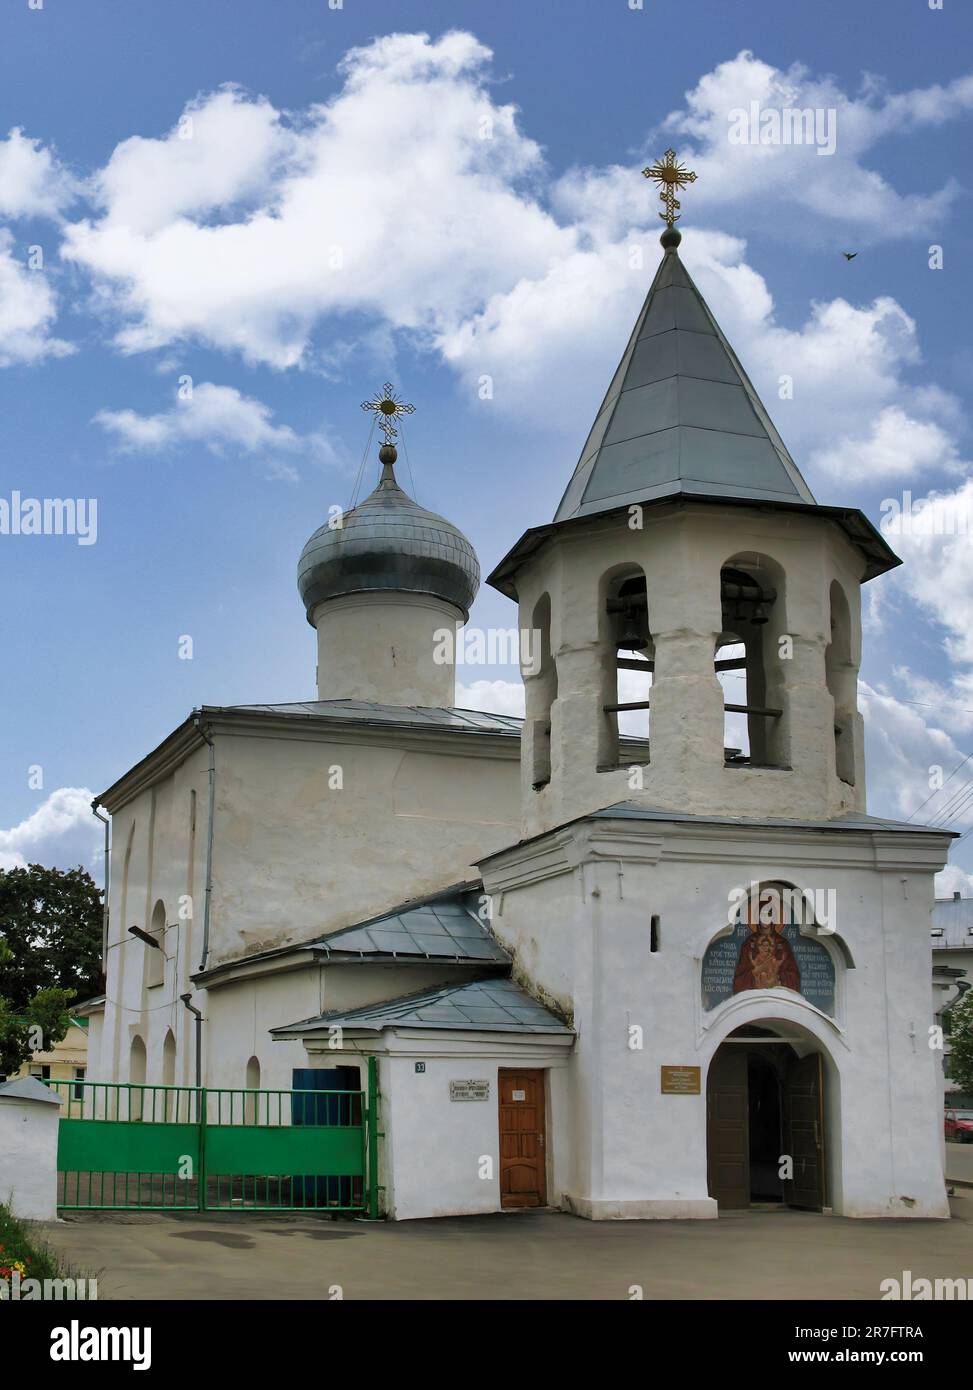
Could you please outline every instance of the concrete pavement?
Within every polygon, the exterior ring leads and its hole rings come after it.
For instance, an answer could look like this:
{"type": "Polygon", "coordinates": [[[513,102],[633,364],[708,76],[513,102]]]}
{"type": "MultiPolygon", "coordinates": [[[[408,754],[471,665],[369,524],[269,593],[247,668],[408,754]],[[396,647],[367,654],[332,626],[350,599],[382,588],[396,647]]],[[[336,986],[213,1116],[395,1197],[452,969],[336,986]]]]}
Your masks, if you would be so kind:
{"type": "Polygon", "coordinates": [[[961,1144],[953,1142],[946,1142],[946,1168],[947,1180],[955,1182],[961,1182],[973,1185],[973,1144],[961,1144]]]}
{"type": "Polygon", "coordinates": [[[644,1298],[707,1299],[878,1299],[881,1280],[910,1269],[914,1277],[973,1278],[973,1192],[961,1192],[953,1201],[953,1221],[859,1221],[784,1210],[731,1213],[707,1222],[588,1222],[560,1213],[541,1211],[373,1225],[324,1217],[221,1214],[72,1214],[65,1222],[43,1228],[53,1247],[71,1264],[98,1277],[100,1298],[223,1299],[327,1299],[336,1285],[346,1299],[465,1300],[628,1299],[632,1285],[641,1286],[644,1298]]]}

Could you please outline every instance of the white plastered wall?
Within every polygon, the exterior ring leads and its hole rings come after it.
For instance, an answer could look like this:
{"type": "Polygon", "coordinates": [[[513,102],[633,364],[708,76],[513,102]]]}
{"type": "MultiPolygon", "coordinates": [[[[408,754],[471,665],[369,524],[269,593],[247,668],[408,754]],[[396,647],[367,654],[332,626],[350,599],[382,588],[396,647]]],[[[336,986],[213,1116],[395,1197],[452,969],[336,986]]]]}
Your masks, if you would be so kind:
{"type": "Polygon", "coordinates": [[[831,1200],[834,1210],[848,1216],[948,1216],[940,1156],[941,1118],[935,1072],[941,1055],[928,1046],[930,1017],[928,917],[932,902],[932,876],[945,857],[946,842],[937,836],[841,833],[606,820],[583,822],[495,857],[481,868],[494,901],[493,929],[515,957],[515,972],[529,976],[538,992],[571,1011],[578,1037],[574,1085],[575,1187],[565,1193],[573,1209],[591,1217],[708,1217],[717,1214],[707,1191],[705,1076],[715,1050],[733,1028],[773,1020],[802,1031],[825,1054],[828,1086],[831,1200]],[[750,991],[703,1014],[699,977],[706,945],[726,924],[731,891],[741,885],[768,880],[786,881],[802,889],[835,889],[838,938],[823,938],[837,962],[837,1017],[831,1020],[789,990],[750,991]],[[660,1066],[700,1066],[704,1083],[698,1096],[661,1094],[660,1066]],[[659,917],[659,950],[650,951],[650,916],[659,917]],[[631,1027],[642,1029],[642,1046],[630,1047],[631,1027]]]}
{"type": "Polygon", "coordinates": [[[345,595],[317,605],[311,616],[317,635],[318,654],[317,679],[319,700],[350,699],[396,705],[447,708],[455,703],[455,664],[436,660],[442,646],[436,635],[444,630],[454,634],[464,615],[452,605],[426,594],[382,590],[345,595]]]}
{"type": "Polygon", "coordinates": [[[361,1052],[318,1054],[309,1050],[310,1065],[358,1064],[366,1077],[366,1050],[378,1054],[381,1126],[380,1173],[387,1215],[396,1220],[441,1216],[482,1214],[501,1210],[499,1175],[499,1139],[498,1074],[501,1068],[536,1068],[544,1071],[548,1203],[557,1206],[573,1180],[572,1039],[412,1029],[386,1029],[378,1042],[363,1043],[361,1052]],[[451,1101],[450,1080],[488,1080],[490,1096],[484,1101],[451,1101]],[[425,1068],[417,1073],[417,1061],[425,1068]]]}
{"type": "MultiPolygon", "coordinates": [[[[522,787],[524,836],[540,833],[588,811],[626,800],[698,813],[768,815],[825,820],[864,806],[865,785],[861,715],[851,718],[848,734],[854,744],[855,785],[841,781],[835,768],[834,701],[826,683],[825,654],[830,641],[830,585],[837,580],[849,603],[852,665],[860,663],[860,583],[864,561],[834,522],[815,516],[693,505],[645,509],[643,530],[631,529],[623,517],[595,518],[589,526],[562,531],[521,567],[516,579],[522,626],[529,627],[538,602],[547,593],[551,601],[551,644],[557,667],[557,698],[551,712],[551,778],[539,791],[531,786],[530,726],[526,730],[522,787]],[[785,573],[784,589],[771,609],[771,635],[792,638],[793,655],[780,662],[784,714],[783,734],[792,770],[724,766],[724,696],[712,665],[721,628],[720,571],[725,564],[764,556],[785,573]],[[651,763],[643,768],[643,786],[633,787],[628,768],[598,772],[602,756],[606,673],[615,658],[605,639],[601,613],[604,576],[623,565],[637,565],[645,572],[650,626],[655,645],[655,671],[651,695],[651,763]]],[[[529,713],[531,676],[525,671],[529,713]]]]}
{"type": "MultiPolygon", "coordinates": [[[[216,803],[208,967],[323,935],[476,875],[474,860],[483,849],[512,842],[518,821],[519,741],[473,735],[456,738],[375,731],[330,732],[247,726],[246,731],[215,731],[216,803]]],[[[158,782],[140,791],[113,813],[111,900],[105,1019],[99,1048],[93,1049],[89,1075],[96,1080],[128,1081],[132,1038],[138,1034],[146,1044],[146,1078],[161,1084],[163,1045],[170,1027],[176,1042],[176,1083],[192,1085],[195,1072],[195,1023],[178,996],[189,991],[204,1014],[204,1084],[221,1056],[239,1086],[249,1055],[258,1055],[280,1074],[289,1073],[284,1045],[266,1045],[231,1062],[223,1042],[253,1023],[191,984],[202,955],[208,792],[206,747],[194,751],[158,782]],[[147,930],[158,898],[167,905],[165,984],[146,988],[143,981],[146,946],[127,931],[132,924],[147,930]],[[179,919],[180,899],[192,898],[192,917],[179,919]],[[191,824],[191,792],[195,791],[195,833],[191,824]]],[[[268,995],[267,1027],[287,1024],[320,1011],[304,1007],[304,985],[283,983],[268,995]]],[[[337,996],[333,1007],[353,1006],[337,996]]]]}

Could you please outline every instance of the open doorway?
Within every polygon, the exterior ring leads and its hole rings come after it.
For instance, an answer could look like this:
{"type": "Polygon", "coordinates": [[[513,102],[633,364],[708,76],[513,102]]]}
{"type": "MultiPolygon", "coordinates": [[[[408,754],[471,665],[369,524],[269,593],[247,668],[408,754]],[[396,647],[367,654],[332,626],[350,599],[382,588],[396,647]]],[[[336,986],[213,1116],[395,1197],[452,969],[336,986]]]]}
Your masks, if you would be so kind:
{"type": "Polygon", "coordinates": [[[811,1210],[822,1210],[828,1201],[825,1132],[825,1082],[822,1053],[806,1050],[802,1040],[779,1035],[766,1028],[748,1027],[736,1030],[717,1050],[707,1075],[707,1164],[709,1193],[723,1210],[744,1209],[756,1204],[774,1203],[811,1210]],[[800,1043],[802,1056],[793,1043],[800,1043]]]}

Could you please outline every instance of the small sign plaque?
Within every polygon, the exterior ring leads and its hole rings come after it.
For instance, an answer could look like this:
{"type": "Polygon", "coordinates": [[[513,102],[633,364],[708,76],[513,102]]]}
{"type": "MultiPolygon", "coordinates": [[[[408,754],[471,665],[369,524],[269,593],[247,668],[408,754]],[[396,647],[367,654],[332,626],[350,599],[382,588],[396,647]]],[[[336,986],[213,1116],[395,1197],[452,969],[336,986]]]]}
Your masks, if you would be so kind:
{"type": "Polygon", "coordinates": [[[450,1080],[450,1101],[489,1101],[490,1089],[490,1083],[488,1079],[471,1079],[467,1080],[450,1080]]]}
{"type": "Polygon", "coordinates": [[[697,1095],[701,1093],[701,1068],[696,1066],[661,1065],[661,1093],[666,1094],[692,1094],[697,1095]]]}
{"type": "Polygon", "coordinates": [[[526,1101],[526,1091],[515,1089],[512,1092],[512,1101],[526,1101]]]}

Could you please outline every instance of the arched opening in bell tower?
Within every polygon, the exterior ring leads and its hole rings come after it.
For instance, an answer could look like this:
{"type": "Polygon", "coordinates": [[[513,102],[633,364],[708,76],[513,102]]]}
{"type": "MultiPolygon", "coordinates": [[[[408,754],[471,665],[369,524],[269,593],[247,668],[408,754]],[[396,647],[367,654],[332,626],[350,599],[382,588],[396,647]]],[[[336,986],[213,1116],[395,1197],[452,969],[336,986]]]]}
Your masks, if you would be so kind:
{"type": "Polygon", "coordinates": [[[646,578],[641,568],[633,565],[611,572],[603,582],[602,628],[603,638],[603,727],[599,744],[598,767],[600,771],[617,768],[620,764],[620,740],[627,737],[648,743],[650,736],[650,709],[655,651],[650,627],[646,578]]]}
{"type": "Polygon", "coordinates": [[[857,672],[851,655],[851,616],[848,600],[840,584],[835,580],[830,587],[830,629],[831,639],[825,654],[826,677],[828,688],[834,702],[834,731],[836,772],[840,780],[851,786],[855,785],[854,716],[857,711],[857,672]]]}
{"type": "Polygon", "coordinates": [[[549,594],[544,593],[534,606],[531,622],[531,641],[529,649],[538,653],[538,671],[528,674],[525,670],[526,702],[525,717],[530,739],[530,751],[531,785],[536,792],[549,783],[551,776],[551,747],[553,708],[558,692],[557,668],[551,645],[552,606],[549,594]]]}
{"type": "Polygon", "coordinates": [[[782,662],[788,658],[783,597],[783,573],[776,563],[761,555],[734,556],[721,568],[721,628],[714,656],[716,675],[724,691],[724,754],[727,766],[784,767],[788,765],[785,692],[782,662]]]}

